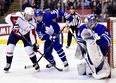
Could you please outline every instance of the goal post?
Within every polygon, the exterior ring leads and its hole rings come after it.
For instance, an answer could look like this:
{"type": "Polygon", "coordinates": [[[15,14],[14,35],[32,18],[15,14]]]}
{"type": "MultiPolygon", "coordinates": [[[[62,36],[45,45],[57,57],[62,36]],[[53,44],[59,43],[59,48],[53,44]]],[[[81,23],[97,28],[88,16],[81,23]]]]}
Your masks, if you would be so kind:
{"type": "Polygon", "coordinates": [[[109,17],[107,20],[107,27],[111,35],[111,44],[108,48],[108,61],[109,63],[112,68],[116,68],[116,17],[109,17]]]}

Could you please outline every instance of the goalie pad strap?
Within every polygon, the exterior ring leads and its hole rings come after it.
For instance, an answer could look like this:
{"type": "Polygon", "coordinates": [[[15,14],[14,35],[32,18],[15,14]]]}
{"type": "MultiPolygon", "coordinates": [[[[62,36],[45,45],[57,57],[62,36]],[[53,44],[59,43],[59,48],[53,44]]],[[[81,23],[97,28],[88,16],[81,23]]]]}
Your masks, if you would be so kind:
{"type": "Polygon", "coordinates": [[[96,73],[100,71],[101,70],[102,70],[104,63],[104,59],[96,69],[96,73]]]}

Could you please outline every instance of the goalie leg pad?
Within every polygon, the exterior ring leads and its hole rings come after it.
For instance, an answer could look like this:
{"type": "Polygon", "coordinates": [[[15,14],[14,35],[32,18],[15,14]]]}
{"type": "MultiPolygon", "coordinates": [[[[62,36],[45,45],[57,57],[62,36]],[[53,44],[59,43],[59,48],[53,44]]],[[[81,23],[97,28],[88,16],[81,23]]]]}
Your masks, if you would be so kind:
{"type": "Polygon", "coordinates": [[[90,64],[86,64],[86,75],[91,76],[93,72],[95,72],[95,67],[93,65],[90,65],[90,64]],[[90,69],[90,66],[91,66],[91,69],[90,69]],[[92,71],[94,71],[92,72],[92,71]],[[92,69],[92,70],[91,70],[92,69]]]}
{"type": "Polygon", "coordinates": [[[77,43],[76,53],[75,54],[75,58],[80,59],[78,60],[82,60],[85,52],[86,52],[86,46],[82,43],[77,43]]]}
{"type": "Polygon", "coordinates": [[[110,74],[110,67],[108,63],[107,64],[107,59],[105,59],[104,62],[103,66],[101,70],[100,69],[98,73],[97,71],[97,75],[99,76],[96,76],[100,78],[98,79],[107,78],[110,74]]]}
{"type": "Polygon", "coordinates": [[[79,75],[86,75],[86,63],[85,62],[83,63],[77,64],[77,70],[79,75]]]}
{"type": "Polygon", "coordinates": [[[86,40],[87,49],[89,57],[91,61],[95,67],[98,67],[101,62],[102,60],[103,62],[103,55],[100,48],[96,43],[96,42],[93,41],[95,40],[88,40],[87,42],[86,40]],[[94,48],[94,49],[93,50],[93,48],[94,48]]]}

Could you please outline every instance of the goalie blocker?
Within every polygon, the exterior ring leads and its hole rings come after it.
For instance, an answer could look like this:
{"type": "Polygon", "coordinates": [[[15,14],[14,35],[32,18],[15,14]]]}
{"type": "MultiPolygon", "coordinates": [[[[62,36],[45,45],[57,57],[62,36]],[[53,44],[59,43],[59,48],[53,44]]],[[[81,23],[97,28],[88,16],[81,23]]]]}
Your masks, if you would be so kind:
{"type": "Polygon", "coordinates": [[[110,40],[110,35],[107,29],[104,25],[97,23],[96,23],[94,15],[88,15],[86,19],[85,17],[85,24],[84,24],[81,26],[80,27],[78,35],[78,43],[76,53],[77,58],[81,59],[85,59],[85,62],[80,64],[78,64],[78,70],[79,74],[84,75],[90,75],[94,77],[96,79],[100,79],[108,77],[110,74],[110,68],[108,63],[107,60],[108,46],[109,46],[111,41],[110,40]]]}

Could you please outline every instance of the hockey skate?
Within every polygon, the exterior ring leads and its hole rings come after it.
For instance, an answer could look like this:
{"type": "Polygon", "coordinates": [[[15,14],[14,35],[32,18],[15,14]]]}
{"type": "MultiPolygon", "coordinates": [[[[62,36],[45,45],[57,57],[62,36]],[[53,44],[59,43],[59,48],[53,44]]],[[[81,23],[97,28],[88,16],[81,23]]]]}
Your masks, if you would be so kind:
{"type": "Polygon", "coordinates": [[[8,63],[7,63],[5,68],[4,66],[4,71],[8,72],[11,66],[12,65],[8,63]]]}
{"type": "Polygon", "coordinates": [[[69,71],[69,65],[67,61],[65,61],[64,63],[63,61],[64,67],[64,71],[69,71]]]}
{"type": "Polygon", "coordinates": [[[48,64],[47,63],[46,68],[50,68],[56,65],[54,64],[48,64]]]}
{"type": "Polygon", "coordinates": [[[69,48],[68,44],[66,47],[67,48],[69,48]]]}
{"type": "Polygon", "coordinates": [[[34,66],[35,70],[40,71],[40,67],[38,63],[35,63],[34,66]]]}

